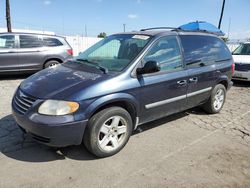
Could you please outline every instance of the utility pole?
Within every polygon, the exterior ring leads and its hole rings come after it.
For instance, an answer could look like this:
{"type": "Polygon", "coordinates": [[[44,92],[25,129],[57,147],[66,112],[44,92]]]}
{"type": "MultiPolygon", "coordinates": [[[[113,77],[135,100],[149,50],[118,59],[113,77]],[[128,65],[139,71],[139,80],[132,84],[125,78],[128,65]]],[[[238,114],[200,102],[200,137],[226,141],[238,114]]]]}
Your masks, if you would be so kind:
{"type": "Polygon", "coordinates": [[[229,40],[230,34],[231,22],[231,18],[229,18],[228,33],[228,37],[227,37],[229,40]]]}
{"type": "Polygon", "coordinates": [[[85,23],[85,37],[89,36],[88,35],[87,30],[87,25],[85,23]]]}
{"type": "Polygon", "coordinates": [[[65,34],[65,24],[64,15],[63,13],[62,20],[62,32],[64,36],[65,34]]]}
{"type": "Polygon", "coordinates": [[[220,29],[221,28],[221,24],[224,11],[225,1],[226,0],[223,0],[223,2],[221,12],[219,23],[218,28],[220,29]]]}
{"type": "Polygon", "coordinates": [[[11,24],[10,9],[10,5],[9,0],[6,0],[6,14],[7,28],[8,32],[12,32],[11,24]]]}
{"type": "Polygon", "coordinates": [[[126,32],[126,24],[123,24],[123,31],[126,32]]]}

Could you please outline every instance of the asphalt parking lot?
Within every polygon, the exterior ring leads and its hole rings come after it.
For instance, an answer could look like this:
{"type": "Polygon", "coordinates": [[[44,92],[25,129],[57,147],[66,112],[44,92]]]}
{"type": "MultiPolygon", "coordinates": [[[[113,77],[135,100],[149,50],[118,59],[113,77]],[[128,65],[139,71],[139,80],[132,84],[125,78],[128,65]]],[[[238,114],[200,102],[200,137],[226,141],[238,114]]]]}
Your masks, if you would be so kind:
{"type": "Polygon", "coordinates": [[[15,77],[14,79],[10,78],[1,78],[0,85],[0,187],[6,188],[17,187],[28,187],[32,188],[39,187],[209,187],[250,187],[250,83],[237,82],[228,93],[226,104],[220,114],[208,115],[198,108],[177,114],[139,127],[123,150],[115,156],[103,159],[98,159],[88,153],[83,146],[73,146],[57,150],[38,144],[19,130],[11,115],[11,99],[15,90],[24,77],[15,77]]]}

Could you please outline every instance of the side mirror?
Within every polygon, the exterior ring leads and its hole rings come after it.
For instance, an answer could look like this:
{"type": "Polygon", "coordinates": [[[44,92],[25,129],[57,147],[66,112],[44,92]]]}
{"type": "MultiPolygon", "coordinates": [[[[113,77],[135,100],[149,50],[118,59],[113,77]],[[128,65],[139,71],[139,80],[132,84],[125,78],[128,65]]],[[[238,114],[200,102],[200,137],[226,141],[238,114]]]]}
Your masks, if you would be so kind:
{"type": "Polygon", "coordinates": [[[136,68],[138,69],[136,71],[138,75],[152,73],[159,72],[161,70],[160,67],[156,61],[149,61],[145,63],[144,67],[140,68],[136,68]]]}

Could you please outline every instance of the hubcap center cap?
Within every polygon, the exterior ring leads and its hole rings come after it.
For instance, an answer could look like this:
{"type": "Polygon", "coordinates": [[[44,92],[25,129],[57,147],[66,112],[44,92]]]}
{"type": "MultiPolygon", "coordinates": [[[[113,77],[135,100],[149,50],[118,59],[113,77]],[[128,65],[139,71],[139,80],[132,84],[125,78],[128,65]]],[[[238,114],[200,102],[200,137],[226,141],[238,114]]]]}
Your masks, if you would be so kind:
{"type": "Polygon", "coordinates": [[[111,135],[115,135],[116,131],[117,132],[115,128],[111,128],[109,131],[110,136],[111,135]]]}

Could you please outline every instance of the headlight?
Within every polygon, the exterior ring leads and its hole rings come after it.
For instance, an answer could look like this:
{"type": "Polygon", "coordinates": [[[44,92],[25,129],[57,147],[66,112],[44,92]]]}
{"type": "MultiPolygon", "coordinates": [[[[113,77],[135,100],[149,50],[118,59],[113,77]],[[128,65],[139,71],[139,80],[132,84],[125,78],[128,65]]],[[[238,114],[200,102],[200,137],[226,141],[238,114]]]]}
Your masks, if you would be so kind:
{"type": "Polygon", "coordinates": [[[46,100],[46,101],[42,103],[43,104],[39,107],[38,111],[40,114],[49,115],[65,115],[73,113],[77,111],[79,107],[79,104],[76,102],[65,101],[53,100],[46,100]]]}

